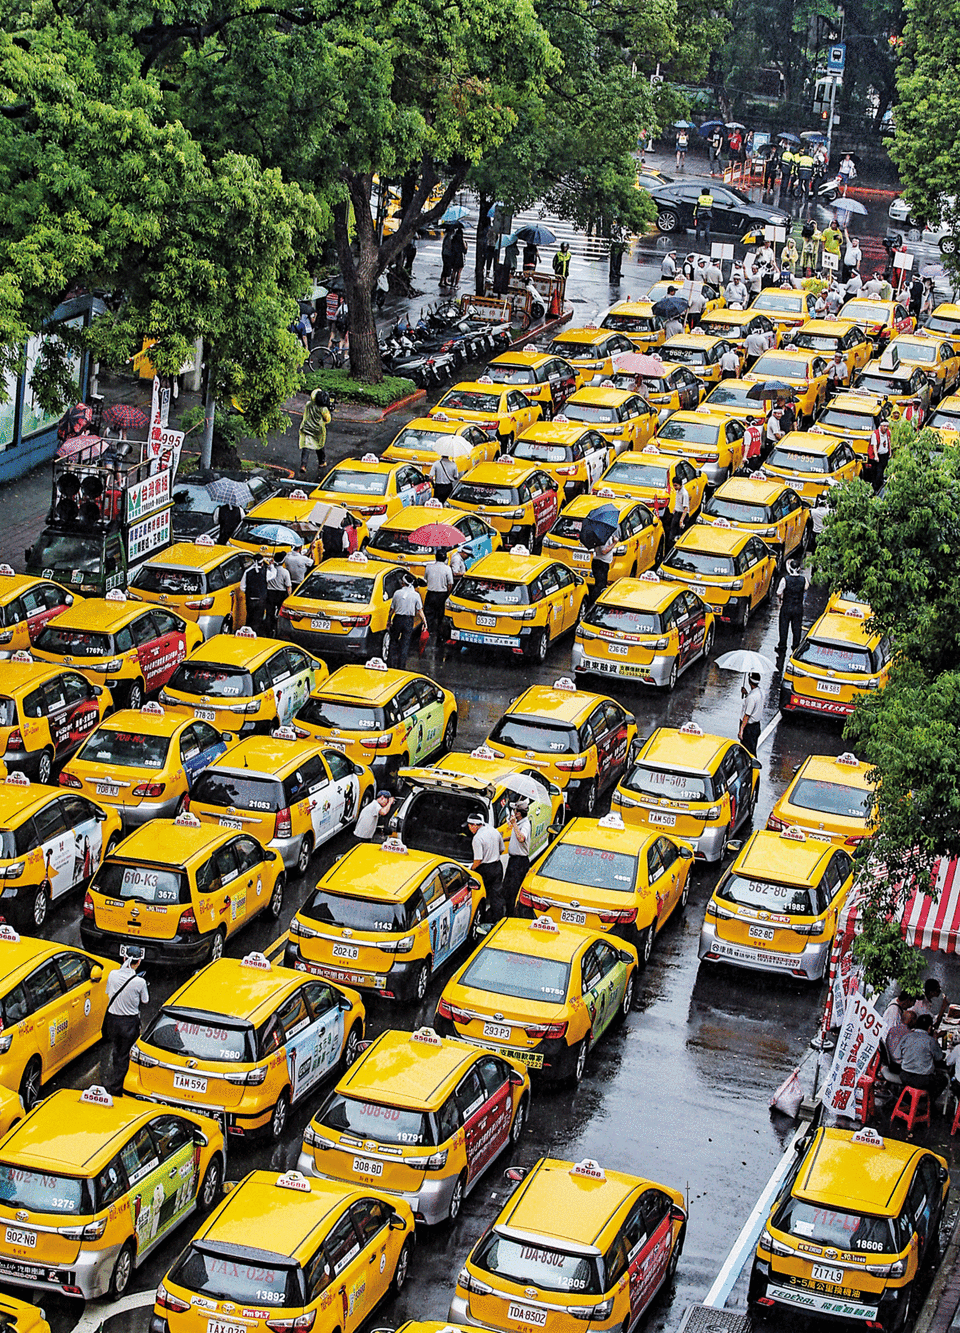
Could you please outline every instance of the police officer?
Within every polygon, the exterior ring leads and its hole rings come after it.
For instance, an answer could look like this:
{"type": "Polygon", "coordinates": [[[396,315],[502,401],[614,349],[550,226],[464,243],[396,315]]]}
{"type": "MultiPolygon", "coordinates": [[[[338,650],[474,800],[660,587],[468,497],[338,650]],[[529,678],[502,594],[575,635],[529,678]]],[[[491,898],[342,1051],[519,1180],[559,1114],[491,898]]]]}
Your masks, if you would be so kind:
{"type": "Polygon", "coordinates": [[[786,656],[788,629],[792,640],[792,649],[796,651],[802,636],[802,625],[805,595],[807,588],[807,577],[798,563],[792,560],[786,564],[785,572],[780,581],[777,591],[779,603],[779,632],[778,655],[782,659],[786,656]]]}
{"type": "Polygon", "coordinates": [[[801,198],[809,198],[814,165],[814,161],[806,146],[795,156],[795,163],[797,175],[798,190],[801,198]]]}
{"type": "Polygon", "coordinates": [[[795,156],[787,144],[781,155],[781,194],[789,197],[792,187],[793,174],[795,163],[795,156]]]}
{"type": "Polygon", "coordinates": [[[401,670],[405,668],[415,630],[418,625],[426,626],[422,600],[414,585],[414,578],[408,574],[391,599],[389,618],[390,637],[388,655],[388,666],[401,670]]]}
{"type": "Polygon", "coordinates": [[[694,217],[696,225],[696,237],[698,241],[703,237],[709,243],[710,237],[714,199],[709,185],[704,184],[698,197],[694,212],[694,217]]]}
{"type": "Polygon", "coordinates": [[[130,1051],[140,1032],[140,1007],[150,1002],[146,983],[139,973],[146,953],[141,946],[126,946],[126,953],[120,968],[111,972],[106,981],[107,1006],[101,1035],[110,1043],[110,1069],[108,1090],[115,1095],[121,1094],[129,1062],[130,1051]]]}

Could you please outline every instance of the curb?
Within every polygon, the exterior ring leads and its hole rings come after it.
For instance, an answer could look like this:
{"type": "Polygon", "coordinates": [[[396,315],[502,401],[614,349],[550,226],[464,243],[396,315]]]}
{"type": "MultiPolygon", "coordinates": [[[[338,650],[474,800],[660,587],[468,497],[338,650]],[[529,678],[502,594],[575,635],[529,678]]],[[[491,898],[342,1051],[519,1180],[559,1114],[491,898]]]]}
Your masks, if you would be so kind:
{"type": "Polygon", "coordinates": [[[950,1239],[927,1296],[914,1325],[914,1333],[944,1333],[950,1326],[960,1301],[960,1215],[958,1215],[950,1239]]]}
{"type": "Polygon", "coordinates": [[[510,343],[510,349],[520,349],[569,322],[573,316],[573,311],[571,306],[560,315],[537,326],[533,329],[522,334],[510,343]]]}
{"type": "Polygon", "coordinates": [[[427,397],[426,390],[420,389],[395,402],[380,410],[378,416],[362,415],[350,416],[349,408],[358,409],[365,412],[371,412],[376,409],[357,403],[347,403],[341,402],[337,404],[337,417],[339,421],[346,421],[361,424],[376,424],[383,421],[389,415],[421,401],[427,397]]]}

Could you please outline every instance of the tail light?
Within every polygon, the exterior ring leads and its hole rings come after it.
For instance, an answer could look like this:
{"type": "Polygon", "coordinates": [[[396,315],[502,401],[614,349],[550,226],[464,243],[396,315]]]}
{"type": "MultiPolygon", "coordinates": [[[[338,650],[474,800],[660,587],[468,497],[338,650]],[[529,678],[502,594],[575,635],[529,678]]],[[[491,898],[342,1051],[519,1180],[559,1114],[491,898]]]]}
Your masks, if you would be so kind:
{"type": "Polygon", "coordinates": [[[556,768],[561,771],[568,772],[577,772],[585,769],[587,761],[586,756],[582,755],[574,759],[559,761],[556,762],[556,768]]]}
{"type": "Polygon", "coordinates": [[[211,609],[214,605],[214,597],[207,597],[200,600],[189,600],[185,602],[185,607],[190,609],[205,610],[211,609]]]}
{"type": "Polygon", "coordinates": [[[340,616],[340,622],[344,627],[351,628],[367,627],[370,623],[371,617],[368,615],[364,616],[340,616]]]}
{"type": "Polygon", "coordinates": [[[809,923],[803,923],[791,922],[789,927],[795,934],[814,937],[822,935],[825,931],[826,927],[825,921],[821,920],[816,920],[809,923]]]}
{"type": "Polygon", "coordinates": [[[253,1070],[234,1073],[230,1073],[223,1075],[226,1081],[235,1085],[257,1086],[265,1081],[267,1073],[267,1064],[256,1066],[253,1070]]]}
{"type": "Polygon", "coordinates": [[[533,895],[526,889],[521,889],[517,900],[518,904],[534,907],[540,909],[546,908],[547,904],[543,899],[533,895]]]}
{"type": "Polygon", "coordinates": [[[845,839],[844,845],[854,847],[858,846],[865,839],[865,835],[854,835],[845,839]]]}
{"type": "Polygon", "coordinates": [[[626,910],[599,912],[598,914],[600,922],[606,925],[627,924],[631,924],[635,923],[637,915],[636,909],[626,910]]]}
{"type": "Polygon", "coordinates": [[[179,925],[179,929],[180,933],[196,933],[197,929],[197,925],[195,913],[192,907],[188,907],[180,916],[179,925]]]}
{"type": "Polygon", "coordinates": [[[566,1022],[561,1023],[525,1026],[524,1030],[527,1036],[533,1040],[552,1039],[558,1039],[564,1037],[568,1026],[566,1022]]]}
{"type": "Polygon", "coordinates": [[[428,1170],[441,1170],[446,1164],[448,1156],[448,1149],[443,1149],[425,1159],[423,1166],[428,1170]]]}
{"type": "Polygon", "coordinates": [[[392,733],[388,733],[383,735],[375,737],[361,739],[361,743],[362,747],[376,750],[389,748],[392,740],[392,733]]]}
{"type": "Polygon", "coordinates": [[[448,1001],[441,997],[438,1003],[437,1010],[438,1015],[453,1022],[464,1023],[469,1022],[469,1016],[462,1010],[453,1005],[448,1001]]]}
{"type": "Polygon", "coordinates": [[[133,788],[132,795],[136,797],[147,798],[155,798],[161,796],[165,789],[165,784],[161,783],[142,783],[133,788]]]}
{"type": "Polygon", "coordinates": [[[14,728],[7,734],[6,751],[23,750],[24,746],[22,735],[19,728],[14,728]]]}
{"type": "Polygon", "coordinates": [[[286,605],[282,605],[279,609],[277,614],[280,618],[289,619],[293,619],[296,615],[299,619],[299,614],[289,609],[286,605]]]}
{"type": "Polygon", "coordinates": [[[69,1239],[78,1240],[97,1240],[101,1238],[106,1228],[109,1217],[105,1216],[83,1226],[58,1228],[58,1234],[69,1239]]]}
{"type": "Polygon", "coordinates": [[[82,787],[82,782],[78,779],[65,771],[61,771],[58,778],[59,785],[74,789],[78,789],[82,787]]]}
{"type": "Polygon", "coordinates": [[[162,1282],[157,1289],[155,1303],[159,1308],[169,1310],[176,1313],[184,1313],[190,1309],[190,1301],[184,1301],[168,1292],[162,1282]]]}
{"type": "Polygon", "coordinates": [[[782,831],[788,826],[785,822],[774,816],[770,815],[768,818],[766,826],[767,830],[774,831],[782,831]]]}
{"type": "Polygon", "coordinates": [[[566,466],[556,468],[557,475],[562,476],[575,476],[577,471],[576,466],[566,466]]]}
{"type": "Polygon", "coordinates": [[[266,1328],[273,1333],[291,1333],[295,1330],[305,1333],[314,1326],[316,1311],[306,1311],[295,1317],[279,1319],[265,1319],[266,1328]]]}
{"type": "Polygon", "coordinates": [[[717,918],[719,914],[717,906],[714,900],[711,898],[706,905],[705,916],[709,918],[717,918]]]}
{"type": "Polygon", "coordinates": [[[189,811],[190,807],[190,799],[189,794],[185,794],[182,798],[182,807],[183,811],[189,811]]]}
{"type": "Polygon", "coordinates": [[[385,515],[388,507],[384,504],[382,505],[367,506],[362,508],[358,507],[357,512],[368,515],[385,515]]]}
{"type": "Polygon", "coordinates": [[[280,839],[288,839],[292,837],[292,830],[291,811],[289,807],[279,809],[276,815],[275,828],[275,838],[280,839]]]}
{"type": "Polygon", "coordinates": [[[131,1063],[146,1067],[156,1067],[159,1063],[158,1058],[147,1054],[137,1043],[131,1048],[130,1057],[131,1063]]]}
{"type": "Polygon", "coordinates": [[[465,1266],[461,1270],[457,1278],[457,1286],[468,1292],[476,1294],[489,1294],[493,1291],[493,1287],[483,1282],[471,1274],[465,1266]]]}
{"type": "Polygon", "coordinates": [[[95,912],[93,899],[89,891],[86,891],[83,903],[83,917],[89,919],[93,919],[95,912]]]}
{"type": "Polygon", "coordinates": [[[595,1320],[602,1321],[610,1317],[615,1299],[611,1297],[600,1303],[586,1306],[566,1306],[567,1313],[577,1319],[585,1321],[595,1320]]]}

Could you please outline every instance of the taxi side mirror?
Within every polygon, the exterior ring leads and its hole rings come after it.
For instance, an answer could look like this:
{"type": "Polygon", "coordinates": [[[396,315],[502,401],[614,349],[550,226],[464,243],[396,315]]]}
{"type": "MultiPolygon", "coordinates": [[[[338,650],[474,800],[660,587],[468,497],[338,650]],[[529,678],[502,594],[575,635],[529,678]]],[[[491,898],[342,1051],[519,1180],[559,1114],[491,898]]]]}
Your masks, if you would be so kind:
{"type": "Polygon", "coordinates": [[[95,983],[101,981],[103,977],[103,969],[99,966],[95,966],[91,969],[90,980],[95,983]]]}
{"type": "Polygon", "coordinates": [[[95,699],[99,699],[103,691],[103,685],[90,685],[90,692],[95,699]]]}
{"type": "Polygon", "coordinates": [[[338,998],[338,1007],[341,1011],[346,1012],[350,1010],[352,1006],[352,1003],[349,996],[342,994],[338,998]]]}
{"type": "Polygon", "coordinates": [[[237,738],[235,733],[229,732],[223,732],[221,735],[221,740],[227,744],[232,744],[237,738]]]}
{"type": "Polygon", "coordinates": [[[406,1223],[403,1217],[397,1213],[393,1213],[388,1224],[390,1230],[406,1230],[406,1223]]]}
{"type": "Polygon", "coordinates": [[[107,817],[107,813],[105,810],[98,807],[96,811],[95,816],[97,822],[105,822],[107,817]]]}
{"type": "Polygon", "coordinates": [[[64,599],[65,604],[68,606],[73,606],[75,599],[72,594],[67,594],[64,599]]]}
{"type": "Polygon", "coordinates": [[[523,1075],[519,1071],[511,1070],[509,1077],[509,1081],[512,1086],[522,1086],[525,1080],[523,1075]]]}
{"type": "Polygon", "coordinates": [[[735,856],[742,850],[743,844],[741,840],[729,840],[726,845],[726,856],[735,856]]]}
{"type": "Polygon", "coordinates": [[[627,964],[634,962],[634,956],[626,951],[624,950],[619,950],[618,953],[621,960],[622,961],[627,964]]]}
{"type": "Polygon", "coordinates": [[[513,1166],[506,1169],[503,1173],[503,1178],[511,1184],[516,1184],[521,1182],[528,1173],[529,1168],[523,1167],[513,1166]]]}
{"type": "Polygon", "coordinates": [[[193,1142],[198,1146],[203,1147],[207,1147],[209,1144],[209,1138],[198,1128],[192,1131],[193,1142]]]}
{"type": "Polygon", "coordinates": [[[694,853],[692,849],[686,846],[680,846],[679,850],[681,858],[685,860],[689,860],[694,859],[694,853]]]}
{"type": "Polygon", "coordinates": [[[752,768],[756,771],[762,771],[763,765],[755,756],[752,760],[752,768]]]}

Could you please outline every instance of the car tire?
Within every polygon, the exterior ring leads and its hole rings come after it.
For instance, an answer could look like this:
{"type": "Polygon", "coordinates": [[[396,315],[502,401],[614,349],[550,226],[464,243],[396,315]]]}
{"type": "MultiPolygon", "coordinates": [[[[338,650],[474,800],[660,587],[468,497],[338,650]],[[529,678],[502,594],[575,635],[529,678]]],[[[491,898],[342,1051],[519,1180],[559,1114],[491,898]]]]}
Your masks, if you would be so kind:
{"type": "Polygon", "coordinates": [[[144,682],[138,677],[131,685],[129,689],[127,703],[127,708],[133,710],[138,710],[143,706],[144,698],[144,682]]]}
{"type": "Polygon", "coordinates": [[[659,231],[665,234],[675,232],[679,226],[679,217],[677,212],[669,208],[659,210],[656,222],[659,231]]]}
{"type": "Polygon", "coordinates": [[[42,785],[50,785],[53,771],[54,757],[52,751],[46,749],[41,752],[37,766],[37,782],[42,785]]]}
{"type": "Polygon", "coordinates": [[[387,661],[389,654],[391,634],[388,627],[377,637],[372,649],[370,656],[380,658],[385,662],[387,661]]]}
{"type": "Polygon", "coordinates": [[[393,1293],[397,1294],[402,1290],[406,1283],[409,1273],[411,1250],[411,1240],[406,1240],[400,1253],[390,1286],[393,1293]]]}
{"type": "Polygon", "coordinates": [[[109,1281],[108,1296],[113,1301],[120,1299],[124,1294],[129,1286],[135,1267],[135,1253],[132,1241],[128,1241],[122,1248],[118,1255],[109,1281]]]}
{"type": "Polygon", "coordinates": [[[743,613],[738,628],[744,631],[748,627],[752,613],[752,606],[749,597],[745,601],[743,613]]]}
{"type": "Polygon", "coordinates": [[[591,779],[578,790],[576,802],[578,813],[589,817],[593,816],[596,807],[597,795],[597,783],[596,779],[591,779]]]}
{"type": "Polygon", "coordinates": [[[42,1086],[42,1066],[39,1058],[35,1056],[28,1063],[21,1078],[19,1089],[19,1095],[26,1111],[30,1111],[37,1102],[39,1098],[42,1086]]]}
{"type": "Polygon", "coordinates": [[[42,930],[48,917],[50,901],[50,888],[49,881],[45,880],[36,889],[32,901],[29,916],[29,923],[32,930],[37,931],[42,930]]]}
{"type": "Polygon", "coordinates": [[[956,253],[957,247],[957,238],[953,236],[945,236],[940,239],[939,243],[939,248],[942,254],[952,254],[956,253]]]}
{"type": "Polygon", "coordinates": [[[271,1140],[276,1143],[282,1138],[287,1122],[290,1103],[289,1094],[285,1089],[280,1095],[274,1105],[268,1127],[268,1133],[271,1140]]]}
{"type": "Polygon", "coordinates": [[[220,1157],[217,1153],[211,1160],[204,1175],[198,1196],[198,1207],[205,1212],[210,1210],[217,1202],[222,1191],[223,1179],[223,1165],[220,1157]]]}
{"type": "Polygon", "coordinates": [[[285,875],[281,872],[277,878],[266,909],[266,915],[274,921],[279,920],[282,913],[285,884],[285,875]]]}
{"type": "Polygon", "coordinates": [[[296,867],[297,874],[302,877],[307,873],[313,848],[313,842],[312,837],[308,834],[303,837],[300,843],[297,854],[296,867]]]}
{"type": "Polygon", "coordinates": [[[656,919],[654,919],[641,935],[638,947],[638,953],[640,965],[646,967],[652,958],[656,941],[656,919]]]}
{"type": "Polygon", "coordinates": [[[685,1239],[685,1227],[682,1228],[672,1249],[669,1261],[664,1275],[664,1288],[668,1290],[674,1282],[685,1239]]]}
{"type": "Polygon", "coordinates": [[[441,743],[442,752],[446,753],[453,749],[457,734],[458,716],[455,711],[448,720],[441,743]]]}
{"type": "Polygon", "coordinates": [[[430,959],[426,959],[421,966],[416,975],[413,991],[414,997],[418,1003],[424,1000],[428,989],[431,973],[430,959]]]}
{"type": "Polygon", "coordinates": [[[232,616],[227,615],[222,621],[219,633],[226,635],[230,635],[234,632],[232,616]]]}
{"type": "Polygon", "coordinates": [[[519,1143],[526,1125],[529,1109],[528,1099],[525,1095],[518,1105],[511,1123],[509,1134],[509,1140],[511,1145],[515,1146],[519,1143]]]}
{"type": "Polygon", "coordinates": [[[627,980],[623,996],[617,1014],[617,1022],[622,1023],[626,1019],[633,1008],[636,990],[636,980],[635,973],[631,973],[627,980]]]}
{"type": "Polygon", "coordinates": [[[530,645],[525,652],[526,660],[542,663],[546,660],[549,643],[548,635],[546,629],[540,629],[531,637],[530,645]]]}
{"type": "Polygon", "coordinates": [[[715,627],[711,625],[705,635],[702,653],[702,657],[704,661],[708,660],[713,648],[715,636],[715,627]]]}
{"type": "Polygon", "coordinates": [[[208,958],[208,962],[214,962],[219,960],[224,955],[225,931],[222,926],[214,933],[211,943],[208,958]]]}
{"type": "Polygon", "coordinates": [[[447,1211],[447,1222],[455,1222],[460,1215],[460,1211],[463,1207],[463,1197],[466,1192],[467,1184],[467,1175],[466,1171],[461,1171],[454,1182],[453,1192],[450,1196],[450,1205],[447,1211]]]}
{"type": "Polygon", "coordinates": [[[672,693],[676,686],[679,675],[678,659],[674,657],[671,667],[670,674],[663,687],[666,693],[672,693]]]}
{"type": "Polygon", "coordinates": [[[582,1039],[577,1049],[576,1056],[571,1076],[572,1083],[576,1086],[580,1084],[584,1076],[587,1059],[589,1054],[590,1045],[589,1034],[582,1039]]]}
{"type": "Polygon", "coordinates": [[[681,911],[685,910],[688,906],[690,894],[690,873],[688,871],[678,904],[681,911]]]}
{"type": "Polygon", "coordinates": [[[362,1025],[356,1022],[350,1029],[345,1040],[340,1060],[340,1069],[343,1073],[353,1064],[360,1054],[358,1049],[363,1036],[362,1025]]]}

